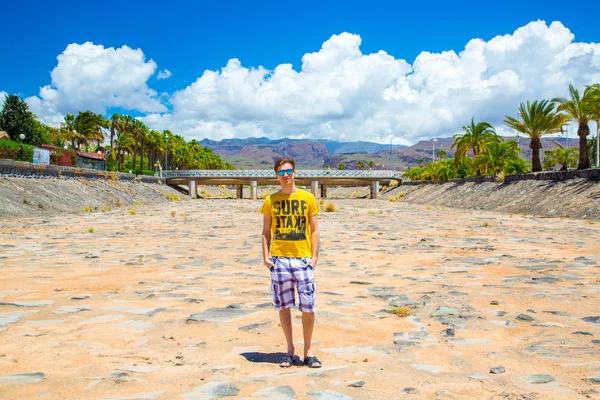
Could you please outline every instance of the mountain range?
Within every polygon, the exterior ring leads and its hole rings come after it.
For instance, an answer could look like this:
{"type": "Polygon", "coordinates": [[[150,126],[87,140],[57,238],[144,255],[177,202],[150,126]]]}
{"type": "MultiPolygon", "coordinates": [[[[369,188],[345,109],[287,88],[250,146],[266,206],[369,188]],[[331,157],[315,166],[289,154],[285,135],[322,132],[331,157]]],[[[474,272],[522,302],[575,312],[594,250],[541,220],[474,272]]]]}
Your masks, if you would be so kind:
{"type": "MultiPolygon", "coordinates": [[[[384,144],[363,141],[355,142],[345,142],[321,139],[282,139],[272,140],[265,137],[259,138],[233,139],[224,139],[220,141],[205,139],[200,142],[203,147],[210,148],[224,160],[239,169],[260,169],[271,168],[276,159],[282,157],[293,157],[296,161],[299,168],[322,168],[327,165],[336,168],[340,164],[344,164],[347,169],[356,169],[358,162],[362,161],[366,165],[372,161],[375,165],[374,169],[390,169],[403,170],[410,166],[415,166],[432,160],[434,154],[439,150],[444,150],[449,158],[455,154],[451,147],[454,142],[454,138],[438,138],[420,141],[412,146],[394,145],[384,144]]],[[[567,143],[564,137],[544,137],[542,140],[543,150],[547,150],[557,147],[557,142],[566,147],[567,143]]],[[[531,160],[530,138],[519,138],[519,144],[525,158],[531,160]]],[[[568,143],[570,147],[578,146],[578,139],[570,138],[568,143]]],[[[503,137],[503,140],[517,140],[517,137],[503,137]]]]}

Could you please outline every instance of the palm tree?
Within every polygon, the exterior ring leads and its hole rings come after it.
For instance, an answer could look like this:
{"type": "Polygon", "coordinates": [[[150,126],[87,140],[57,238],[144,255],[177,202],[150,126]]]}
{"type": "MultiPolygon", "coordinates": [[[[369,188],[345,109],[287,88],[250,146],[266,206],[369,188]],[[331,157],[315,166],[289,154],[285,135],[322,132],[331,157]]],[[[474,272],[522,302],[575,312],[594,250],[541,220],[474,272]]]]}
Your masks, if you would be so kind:
{"type": "MultiPolygon", "coordinates": [[[[463,157],[468,156],[469,152],[473,151],[473,157],[475,157],[482,152],[487,144],[494,142],[500,142],[500,138],[496,133],[492,125],[486,122],[480,122],[475,124],[473,117],[470,125],[461,127],[466,132],[463,134],[458,134],[454,135],[455,140],[451,147],[453,150],[456,146],[455,160],[458,160],[463,157]]],[[[477,175],[480,176],[480,171],[477,169],[477,175]]]]}
{"type": "Polygon", "coordinates": [[[530,147],[532,151],[532,171],[537,172],[542,170],[539,151],[542,147],[541,139],[543,135],[559,132],[565,121],[563,116],[555,112],[555,105],[547,100],[536,101],[532,102],[521,103],[519,107],[519,116],[522,121],[508,116],[505,117],[504,124],[508,127],[524,134],[530,137],[530,147]]]}
{"type": "Polygon", "coordinates": [[[578,150],[575,148],[566,148],[559,143],[555,141],[553,142],[558,146],[548,152],[548,158],[554,161],[555,164],[561,164],[561,171],[567,171],[569,166],[573,166],[577,163],[578,159],[578,150]]]}
{"type": "Polygon", "coordinates": [[[373,168],[375,165],[375,164],[372,160],[368,162],[368,164],[369,168],[373,168]]]}
{"type": "Polygon", "coordinates": [[[445,150],[441,149],[436,151],[436,156],[441,160],[447,158],[447,152],[445,150]]]}
{"type": "Polygon", "coordinates": [[[361,170],[365,167],[365,165],[363,161],[359,161],[357,164],[357,168],[361,170]]]}
{"type": "Polygon", "coordinates": [[[569,87],[570,99],[562,98],[555,98],[552,101],[558,104],[557,111],[562,113],[571,120],[576,120],[579,124],[577,133],[579,137],[579,158],[578,169],[585,169],[590,168],[590,160],[588,155],[587,138],[590,132],[588,124],[595,116],[594,88],[586,87],[582,96],[580,96],[579,91],[570,84],[569,87]]]}
{"type": "MultiPolygon", "coordinates": [[[[593,139],[594,146],[592,148],[593,151],[595,148],[596,162],[595,161],[596,167],[600,167],[600,163],[598,149],[599,144],[600,140],[600,84],[595,84],[588,87],[590,90],[590,95],[592,99],[593,105],[593,119],[596,123],[596,136],[595,140],[593,139]]],[[[593,159],[594,154],[592,154],[593,159]]]]}
{"type": "Polygon", "coordinates": [[[346,167],[344,163],[340,163],[338,166],[338,170],[344,170],[346,167]]]}
{"type": "Polygon", "coordinates": [[[473,161],[475,167],[485,173],[490,173],[496,175],[503,172],[508,161],[512,159],[519,158],[519,153],[521,152],[516,141],[512,140],[499,142],[492,142],[487,145],[483,152],[476,156],[473,161]]]}

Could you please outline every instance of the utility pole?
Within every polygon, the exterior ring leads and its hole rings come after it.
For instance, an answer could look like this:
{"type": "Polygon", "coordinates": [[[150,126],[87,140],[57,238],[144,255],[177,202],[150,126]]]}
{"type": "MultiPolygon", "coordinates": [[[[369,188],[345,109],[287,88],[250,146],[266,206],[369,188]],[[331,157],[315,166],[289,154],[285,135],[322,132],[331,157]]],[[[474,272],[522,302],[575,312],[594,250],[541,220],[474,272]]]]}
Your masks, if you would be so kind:
{"type": "Polygon", "coordinates": [[[390,137],[390,170],[393,170],[392,165],[392,137],[390,137]]]}

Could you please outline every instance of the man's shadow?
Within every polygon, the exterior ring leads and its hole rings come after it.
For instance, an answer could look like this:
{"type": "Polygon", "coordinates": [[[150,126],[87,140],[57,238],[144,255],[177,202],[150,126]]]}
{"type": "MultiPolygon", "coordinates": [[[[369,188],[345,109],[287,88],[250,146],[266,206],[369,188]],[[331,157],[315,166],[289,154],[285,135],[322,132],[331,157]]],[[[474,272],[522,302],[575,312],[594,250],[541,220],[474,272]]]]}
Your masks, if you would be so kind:
{"type": "MultiPolygon", "coordinates": [[[[243,356],[247,360],[254,363],[262,363],[279,364],[282,360],[286,353],[280,352],[273,353],[251,352],[246,352],[239,355],[243,356]]],[[[295,366],[299,366],[303,365],[303,364],[299,357],[295,356],[293,364],[295,366]]]]}

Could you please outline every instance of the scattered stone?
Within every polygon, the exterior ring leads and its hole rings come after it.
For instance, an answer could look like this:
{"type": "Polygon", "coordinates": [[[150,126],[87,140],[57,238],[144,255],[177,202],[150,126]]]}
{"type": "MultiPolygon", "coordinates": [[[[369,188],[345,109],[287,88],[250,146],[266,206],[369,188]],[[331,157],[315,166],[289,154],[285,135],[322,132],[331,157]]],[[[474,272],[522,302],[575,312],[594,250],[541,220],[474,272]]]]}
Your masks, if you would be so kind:
{"type": "Polygon", "coordinates": [[[402,387],[402,392],[406,393],[407,394],[418,394],[419,392],[420,391],[416,388],[412,387],[404,387],[403,389],[402,387]]]}
{"type": "Polygon", "coordinates": [[[123,371],[141,373],[151,373],[160,370],[160,366],[142,365],[140,366],[136,365],[133,365],[129,366],[125,366],[117,368],[117,371],[123,371]]]}
{"type": "Polygon", "coordinates": [[[499,305],[499,302],[496,300],[492,300],[490,303],[490,305],[499,305]]]}
{"type": "Polygon", "coordinates": [[[295,392],[291,386],[281,386],[266,388],[252,394],[251,393],[251,397],[264,397],[269,399],[286,400],[292,400],[296,398],[295,392]]]}
{"type": "Polygon", "coordinates": [[[469,376],[468,379],[473,380],[477,380],[481,381],[482,380],[486,380],[490,379],[487,375],[480,373],[476,373],[474,374],[469,376]]]}
{"type": "Polygon", "coordinates": [[[530,322],[535,320],[534,318],[526,314],[519,314],[516,318],[517,320],[526,321],[530,322]]]}
{"type": "Polygon", "coordinates": [[[256,323],[244,326],[238,328],[238,330],[244,331],[248,331],[262,327],[270,325],[270,321],[266,321],[261,323],[256,323]]]}
{"type": "Polygon", "coordinates": [[[585,378],[584,377],[584,381],[586,381],[586,382],[598,385],[600,385],[600,376],[595,377],[585,378]]]}
{"type": "Polygon", "coordinates": [[[503,366],[498,366],[490,369],[490,373],[493,374],[498,374],[505,373],[505,367],[503,366]]]}
{"type": "Polygon", "coordinates": [[[54,300],[41,300],[39,301],[24,301],[4,302],[0,302],[0,306],[1,305],[20,307],[38,307],[49,306],[54,304],[54,300]]]}
{"type": "Polygon", "coordinates": [[[431,315],[431,317],[437,318],[435,317],[454,316],[459,316],[459,312],[455,308],[444,306],[439,306],[437,310],[433,313],[431,315]]]}
{"type": "Polygon", "coordinates": [[[354,280],[349,282],[350,284],[365,285],[370,285],[374,284],[372,282],[362,281],[361,281],[354,280]]]}
{"type": "Polygon", "coordinates": [[[336,392],[332,390],[319,390],[321,391],[316,391],[308,392],[308,394],[320,400],[352,400],[352,397],[336,392]]]}
{"type": "Polygon", "coordinates": [[[227,322],[239,319],[255,313],[257,312],[253,311],[233,308],[226,307],[228,308],[212,308],[208,309],[204,312],[199,314],[192,314],[186,319],[186,323],[205,322],[227,322]]]}
{"type": "Polygon", "coordinates": [[[599,339],[595,339],[590,342],[593,344],[595,344],[600,345],[600,341],[599,339]]]}
{"type": "Polygon", "coordinates": [[[543,384],[547,383],[552,382],[555,380],[551,375],[547,374],[532,374],[534,375],[529,375],[522,378],[528,383],[533,384],[543,384]]]}
{"type": "Polygon", "coordinates": [[[0,376],[0,383],[36,383],[42,380],[46,379],[46,374],[39,372],[35,373],[15,374],[14,375],[0,376]]]}
{"type": "Polygon", "coordinates": [[[388,305],[394,307],[401,307],[406,306],[410,307],[416,304],[410,300],[406,295],[401,295],[396,297],[388,299],[388,305]]]}
{"type": "Polygon", "coordinates": [[[439,366],[423,364],[413,364],[409,365],[414,369],[417,370],[429,372],[435,374],[439,373],[443,371],[443,367],[439,366]]]}
{"type": "Polygon", "coordinates": [[[444,330],[443,329],[442,334],[447,337],[451,337],[455,336],[455,332],[454,328],[448,328],[444,330]]]}
{"type": "Polygon", "coordinates": [[[37,312],[37,309],[36,311],[24,312],[15,312],[0,314],[0,327],[17,323],[19,321],[23,318],[33,313],[37,312]]]}
{"type": "Polygon", "coordinates": [[[151,316],[155,314],[165,310],[167,308],[139,308],[123,306],[112,306],[110,307],[102,307],[102,309],[111,310],[128,313],[139,315],[144,315],[151,316]]]}
{"type": "Polygon", "coordinates": [[[59,314],[75,313],[83,311],[89,311],[92,309],[88,306],[63,306],[56,310],[52,313],[59,314]]]}
{"type": "Polygon", "coordinates": [[[78,295],[71,296],[70,299],[73,300],[84,300],[92,297],[92,295],[88,294],[76,294],[78,295]]]}
{"type": "Polygon", "coordinates": [[[359,388],[363,387],[365,384],[366,383],[362,380],[357,380],[359,381],[353,381],[348,384],[348,387],[352,387],[359,388]]]}
{"type": "Polygon", "coordinates": [[[592,316],[583,318],[582,319],[587,322],[596,324],[600,324],[600,316],[592,316]]]}
{"type": "Polygon", "coordinates": [[[185,399],[195,399],[206,398],[206,396],[210,396],[219,398],[223,397],[227,397],[236,396],[240,391],[239,387],[234,384],[230,383],[220,382],[211,382],[196,388],[191,392],[184,395],[185,399]]]}

